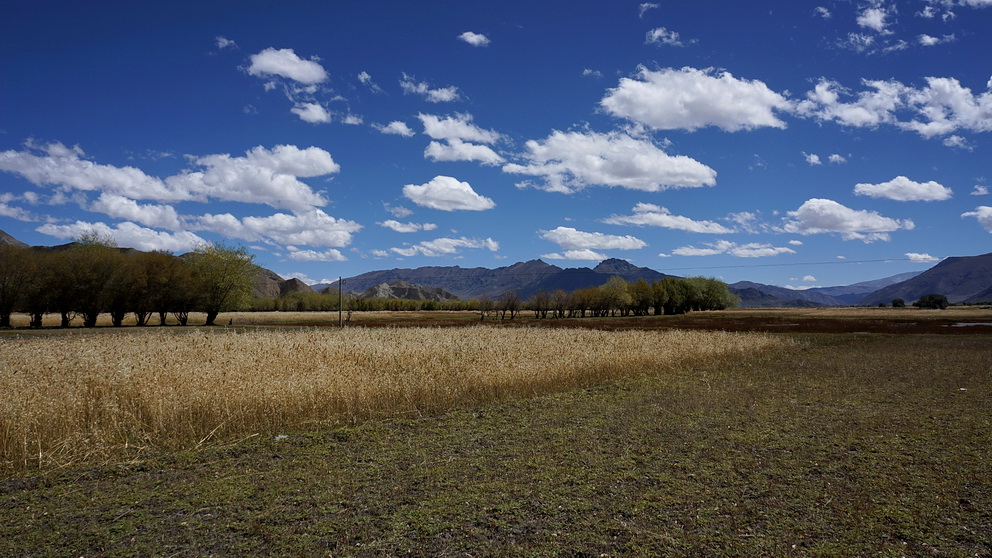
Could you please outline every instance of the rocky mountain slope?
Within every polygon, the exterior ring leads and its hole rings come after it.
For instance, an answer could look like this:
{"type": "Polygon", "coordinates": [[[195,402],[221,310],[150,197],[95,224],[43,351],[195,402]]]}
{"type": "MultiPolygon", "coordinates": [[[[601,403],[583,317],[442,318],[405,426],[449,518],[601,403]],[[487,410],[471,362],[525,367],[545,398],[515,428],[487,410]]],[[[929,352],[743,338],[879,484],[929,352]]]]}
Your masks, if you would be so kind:
{"type": "Polygon", "coordinates": [[[992,253],[982,255],[965,257],[953,257],[947,258],[928,270],[906,281],[880,289],[859,300],[859,304],[870,305],[881,303],[891,303],[892,299],[901,298],[909,305],[925,294],[943,294],[951,303],[974,302],[989,302],[992,298],[988,296],[992,290],[992,253]]]}

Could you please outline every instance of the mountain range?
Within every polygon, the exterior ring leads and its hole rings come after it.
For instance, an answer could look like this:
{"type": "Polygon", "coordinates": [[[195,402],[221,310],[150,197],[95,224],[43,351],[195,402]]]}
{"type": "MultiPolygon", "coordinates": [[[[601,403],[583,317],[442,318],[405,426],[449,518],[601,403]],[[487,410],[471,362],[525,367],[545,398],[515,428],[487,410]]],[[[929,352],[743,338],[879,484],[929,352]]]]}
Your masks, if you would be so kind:
{"type": "MultiPolygon", "coordinates": [[[[412,269],[407,268],[373,271],[344,279],[342,288],[354,296],[448,300],[454,297],[465,300],[484,297],[496,298],[508,291],[515,291],[524,301],[539,291],[572,290],[601,285],[615,275],[631,283],[643,279],[651,283],[669,275],[644,267],[639,267],[620,259],[608,259],[591,268],[562,268],[537,259],[493,269],[431,266],[412,269]]],[[[926,271],[906,273],[845,286],[821,287],[799,290],[745,281],[729,284],[730,290],[740,298],[742,307],[801,307],[891,304],[893,299],[901,299],[910,304],[926,294],[942,294],[952,303],[992,303],[992,253],[982,255],[946,258],[926,271]]],[[[254,291],[257,297],[282,297],[295,292],[338,291],[337,283],[310,286],[297,279],[284,279],[270,270],[259,267],[254,291]]],[[[28,246],[0,230],[0,243],[23,247],[28,246]]],[[[70,245],[52,247],[33,247],[39,250],[56,250],[70,245]]]]}

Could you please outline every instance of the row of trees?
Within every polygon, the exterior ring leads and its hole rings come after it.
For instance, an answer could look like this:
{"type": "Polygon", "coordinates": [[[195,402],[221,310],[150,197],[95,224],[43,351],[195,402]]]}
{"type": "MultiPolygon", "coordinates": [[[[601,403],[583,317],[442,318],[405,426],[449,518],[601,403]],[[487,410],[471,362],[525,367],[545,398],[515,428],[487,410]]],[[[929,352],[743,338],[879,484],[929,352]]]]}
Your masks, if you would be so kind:
{"type": "Polygon", "coordinates": [[[220,311],[238,308],[250,298],[257,268],[251,263],[253,258],[244,248],[234,249],[218,245],[208,245],[180,258],[165,252],[145,252],[118,249],[110,240],[89,235],[66,247],[40,250],[0,244],[0,327],[10,327],[10,315],[16,311],[29,314],[31,327],[41,327],[44,315],[58,314],[61,327],[68,327],[76,316],[81,316],[84,327],[94,327],[100,313],[110,313],[112,324],[119,327],[129,313],[134,315],[137,325],[146,326],[156,314],[162,326],[170,313],[182,325],[186,325],[190,312],[206,313],[206,325],[212,325],[220,311]]]}

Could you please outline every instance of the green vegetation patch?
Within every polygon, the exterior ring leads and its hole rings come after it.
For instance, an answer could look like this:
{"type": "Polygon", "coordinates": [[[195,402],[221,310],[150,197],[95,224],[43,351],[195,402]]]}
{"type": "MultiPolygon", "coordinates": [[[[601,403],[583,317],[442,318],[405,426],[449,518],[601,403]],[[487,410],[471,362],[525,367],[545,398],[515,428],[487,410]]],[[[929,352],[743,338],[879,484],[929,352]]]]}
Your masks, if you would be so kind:
{"type": "Polygon", "coordinates": [[[234,445],[157,457],[143,462],[8,480],[0,486],[0,555],[142,555],[281,554],[352,556],[412,555],[773,556],[971,556],[992,554],[992,373],[992,349],[984,336],[819,336],[796,347],[728,365],[709,365],[631,377],[604,386],[428,417],[253,438],[234,445]]]}

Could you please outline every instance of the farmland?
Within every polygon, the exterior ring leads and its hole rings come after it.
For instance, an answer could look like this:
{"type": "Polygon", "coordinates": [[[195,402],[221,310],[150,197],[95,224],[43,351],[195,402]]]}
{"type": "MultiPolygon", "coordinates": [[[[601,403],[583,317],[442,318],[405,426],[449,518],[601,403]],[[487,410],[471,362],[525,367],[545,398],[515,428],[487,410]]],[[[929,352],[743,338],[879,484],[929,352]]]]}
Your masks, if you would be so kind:
{"type": "Polygon", "coordinates": [[[992,552],[992,462],[987,445],[992,436],[992,350],[989,309],[963,308],[944,312],[897,309],[734,311],[623,319],[479,321],[479,315],[357,315],[344,330],[314,326],[329,315],[220,315],[227,328],[100,328],[89,330],[12,330],[0,334],[4,478],[0,554],[199,555],[233,553],[360,555],[982,555],[992,552]]]}

